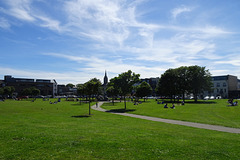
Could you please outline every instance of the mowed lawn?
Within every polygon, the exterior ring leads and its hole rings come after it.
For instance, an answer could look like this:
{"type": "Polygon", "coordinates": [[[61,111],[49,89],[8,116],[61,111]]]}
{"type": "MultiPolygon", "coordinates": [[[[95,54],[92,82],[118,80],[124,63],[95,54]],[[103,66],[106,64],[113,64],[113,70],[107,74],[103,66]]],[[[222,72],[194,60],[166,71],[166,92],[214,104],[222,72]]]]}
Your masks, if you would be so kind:
{"type": "MultiPolygon", "coordinates": [[[[154,100],[148,100],[141,104],[135,105],[131,102],[127,103],[127,112],[129,113],[149,116],[156,117],[186,121],[202,123],[218,125],[231,127],[236,128],[240,128],[240,106],[231,106],[227,103],[227,99],[220,99],[218,100],[201,100],[197,103],[193,103],[193,100],[188,100],[185,105],[181,105],[181,103],[174,103],[175,109],[168,108],[164,108],[164,104],[159,104],[154,100]]],[[[125,108],[123,103],[116,103],[113,107],[112,103],[108,103],[110,104],[105,104],[101,107],[110,110],[116,110],[125,108]]],[[[172,103],[168,103],[168,107],[172,107],[172,103]]]]}
{"type": "Polygon", "coordinates": [[[94,159],[164,159],[239,159],[240,155],[239,149],[240,147],[240,135],[194,128],[144,120],[91,110],[93,111],[91,117],[87,117],[88,111],[88,104],[79,105],[79,102],[71,102],[63,101],[57,104],[51,104],[47,101],[40,100],[34,102],[28,101],[12,101],[8,100],[0,103],[0,159],[94,159]]]}

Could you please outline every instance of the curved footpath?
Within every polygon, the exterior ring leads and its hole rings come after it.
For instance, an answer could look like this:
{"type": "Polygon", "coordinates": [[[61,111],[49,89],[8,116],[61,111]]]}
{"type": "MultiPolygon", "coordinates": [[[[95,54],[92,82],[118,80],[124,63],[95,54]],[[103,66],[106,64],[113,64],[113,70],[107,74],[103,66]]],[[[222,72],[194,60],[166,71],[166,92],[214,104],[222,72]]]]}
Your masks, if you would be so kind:
{"type": "Polygon", "coordinates": [[[159,118],[146,116],[140,115],[131,114],[127,113],[122,113],[110,112],[102,108],[101,109],[101,105],[105,102],[99,102],[97,108],[96,105],[93,105],[91,108],[98,111],[106,112],[119,115],[127,116],[137,118],[148,120],[154,121],[167,123],[180,125],[193,127],[198,128],[206,129],[210,130],[214,130],[223,132],[234,133],[240,134],[240,129],[227,127],[214,125],[205,124],[190,122],[182,121],[178,120],[174,120],[159,118]]]}

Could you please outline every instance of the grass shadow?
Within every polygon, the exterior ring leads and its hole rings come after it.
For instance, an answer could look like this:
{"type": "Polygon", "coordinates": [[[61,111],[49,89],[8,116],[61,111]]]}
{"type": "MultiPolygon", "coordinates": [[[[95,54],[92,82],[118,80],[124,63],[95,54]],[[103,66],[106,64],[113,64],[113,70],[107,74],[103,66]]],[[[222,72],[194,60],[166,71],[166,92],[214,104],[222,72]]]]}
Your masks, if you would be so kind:
{"type": "Polygon", "coordinates": [[[137,109],[125,109],[127,110],[123,109],[112,109],[105,112],[119,113],[121,113],[132,112],[136,110],[137,109]]]}
{"type": "Polygon", "coordinates": [[[92,116],[90,115],[78,115],[74,116],[70,116],[73,118],[87,118],[92,116]]]}

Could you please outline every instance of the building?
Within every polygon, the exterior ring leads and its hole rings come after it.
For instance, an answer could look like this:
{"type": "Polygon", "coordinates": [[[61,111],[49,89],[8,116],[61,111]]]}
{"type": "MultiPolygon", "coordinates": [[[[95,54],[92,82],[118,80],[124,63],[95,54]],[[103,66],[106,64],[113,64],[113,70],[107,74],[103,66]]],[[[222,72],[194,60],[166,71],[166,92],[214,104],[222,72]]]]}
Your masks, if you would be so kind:
{"type": "Polygon", "coordinates": [[[77,88],[75,87],[71,88],[65,85],[59,85],[57,86],[58,94],[59,95],[67,95],[65,96],[70,95],[77,95],[77,88]]]}
{"type": "Polygon", "coordinates": [[[236,76],[230,75],[225,75],[221,76],[214,76],[212,77],[212,81],[213,85],[212,90],[211,92],[204,92],[204,97],[207,96],[211,96],[225,98],[235,98],[239,97],[240,93],[240,81],[236,76]]]}
{"type": "Polygon", "coordinates": [[[107,73],[105,70],[105,75],[103,79],[103,85],[104,99],[105,99],[107,95],[106,90],[107,90],[108,80],[107,73]]]}
{"type": "Polygon", "coordinates": [[[15,88],[15,92],[18,94],[22,94],[20,93],[26,88],[34,87],[40,90],[40,94],[43,95],[50,95],[54,96],[57,95],[57,83],[55,80],[37,79],[19,78],[15,78],[10,75],[6,75],[5,77],[4,75],[3,86],[12,86],[15,88]]]}

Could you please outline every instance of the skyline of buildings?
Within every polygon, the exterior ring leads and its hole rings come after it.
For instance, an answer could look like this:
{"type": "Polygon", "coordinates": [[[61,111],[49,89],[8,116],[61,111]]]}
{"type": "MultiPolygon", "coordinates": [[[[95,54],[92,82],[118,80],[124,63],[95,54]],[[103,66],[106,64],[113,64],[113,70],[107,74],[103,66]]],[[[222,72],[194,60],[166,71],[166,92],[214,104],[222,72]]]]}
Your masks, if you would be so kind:
{"type": "MultiPolygon", "coordinates": [[[[8,86],[12,86],[15,88],[15,92],[19,94],[20,93],[26,88],[34,87],[40,90],[41,95],[50,95],[54,96],[59,95],[76,95],[77,93],[77,89],[76,87],[72,88],[68,87],[67,86],[62,84],[58,84],[56,80],[43,79],[23,78],[14,78],[13,76],[9,75],[4,75],[4,80],[0,80],[0,87],[8,86]]],[[[202,98],[207,96],[211,96],[224,98],[235,97],[240,95],[240,80],[237,76],[229,75],[222,75],[220,76],[212,76],[212,84],[213,82],[212,91],[210,92],[205,90],[202,94],[198,95],[202,98]]],[[[154,77],[156,78],[144,78],[140,79],[140,83],[144,81],[148,83],[149,83],[153,90],[152,95],[156,96],[155,88],[157,87],[158,82],[160,78],[158,77],[154,77]]],[[[104,96],[107,93],[105,92],[108,81],[107,71],[106,70],[103,79],[104,96]]]]}

